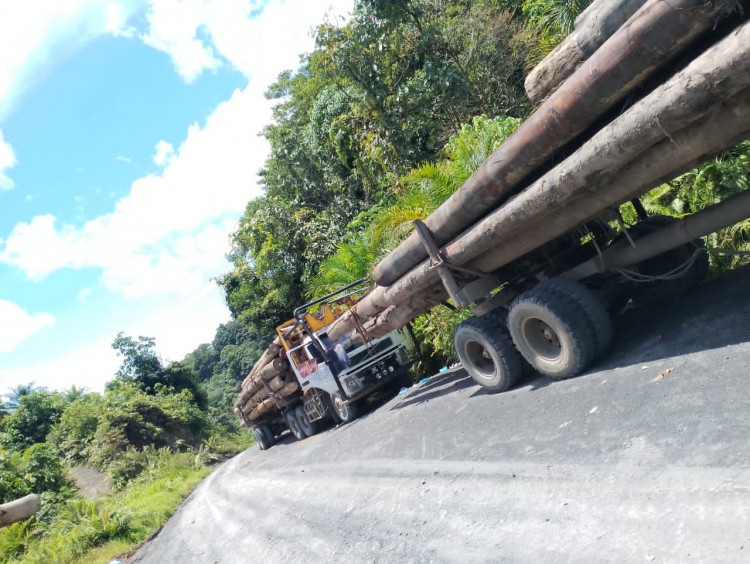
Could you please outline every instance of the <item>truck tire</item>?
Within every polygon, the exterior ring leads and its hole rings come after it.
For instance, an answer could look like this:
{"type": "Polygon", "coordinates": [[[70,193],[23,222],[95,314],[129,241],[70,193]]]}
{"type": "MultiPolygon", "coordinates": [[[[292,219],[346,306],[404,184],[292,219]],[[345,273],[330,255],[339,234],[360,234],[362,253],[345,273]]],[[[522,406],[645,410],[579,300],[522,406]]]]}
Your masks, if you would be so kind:
{"type": "Polygon", "coordinates": [[[265,424],[262,424],[253,431],[257,433],[256,435],[259,447],[262,450],[266,450],[272,447],[274,443],[274,437],[272,432],[269,426],[265,424]]]}
{"type": "Polygon", "coordinates": [[[304,409],[304,405],[300,405],[294,410],[296,418],[302,432],[307,436],[312,436],[316,434],[318,430],[317,422],[312,422],[308,417],[304,409]]]}
{"type": "Polygon", "coordinates": [[[523,357],[540,373],[556,380],[572,377],[584,370],[595,358],[597,350],[597,340],[588,314],[577,302],[561,294],[542,289],[533,288],[517,297],[511,304],[508,320],[509,330],[514,344],[523,357]]]}
{"type": "Polygon", "coordinates": [[[266,450],[266,447],[257,428],[254,428],[252,431],[253,436],[255,441],[259,448],[259,450],[266,450]]]}
{"type": "Polygon", "coordinates": [[[359,414],[359,405],[355,402],[348,404],[338,392],[330,393],[330,403],[331,413],[334,419],[338,423],[348,423],[356,419],[359,414]]]}
{"type": "Polygon", "coordinates": [[[292,409],[286,413],[285,417],[286,419],[287,425],[296,439],[303,440],[306,436],[300,427],[299,422],[296,416],[295,409],[292,409]]]}
{"type": "Polygon", "coordinates": [[[542,282],[536,287],[539,292],[552,292],[576,302],[579,307],[584,310],[590,322],[596,342],[596,349],[595,356],[599,357],[611,346],[613,335],[613,329],[610,316],[607,311],[607,307],[603,300],[579,282],[560,278],[551,278],[542,282]]]}
{"type": "Polygon", "coordinates": [[[475,382],[491,392],[495,393],[505,391],[513,385],[521,376],[523,372],[522,359],[513,344],[505,327],[498,320],[491,316],[481,318],[472,317],[462,322],[455,330],[453,339],[456,352],[463,366],[475,382]]]}

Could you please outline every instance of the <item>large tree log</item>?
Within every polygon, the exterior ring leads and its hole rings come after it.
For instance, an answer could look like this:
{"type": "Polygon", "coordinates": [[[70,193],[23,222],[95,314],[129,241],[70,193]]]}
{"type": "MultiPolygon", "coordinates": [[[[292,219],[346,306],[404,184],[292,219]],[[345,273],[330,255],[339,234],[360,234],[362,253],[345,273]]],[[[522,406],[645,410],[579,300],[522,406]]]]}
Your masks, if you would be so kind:
{"type": "Polygon", "coordinates": [[[584,62],[632,16],[647,0],[596,0],[576,19],[574,31],[570,34],[528,74],[524,84],[528,97],[534,104],[538,104],[548,96],[584,62]]]}
{"type": "MultiPolygon", "coordinates": [[[[664,65],[700,35],[714,27],[718,18],[734,9],[738,5],[736,0],[718,0],[710,3],[700,0],[650,0],[547,100],[455,193],[424,221],[436,242],[441,246],[487,213],[518,188],[531,173],[536,174],[553,153],[564,146],[620,101],[654,71],[664,65]]],[[[375,268],[373,275],[378,285],[389,286],[425,259],[427,255],[417,234],[413,233],[375,268]]]]}
{"type": "Polygon", "coordinates": [[[288,371],[278,375],[268,382],[268,386],[272,392],[276,392],[282,388],[289,383],[296,381],[296,378],[292,372],[288,371]]]}
{"type": "Polygon", "coordinates": [[[250,383],[257,371],[277,357],[283,351],[280,340],[277,336],[261,356],[243,381],[242,386],[243,388],[250,383]]]}
{"type": "Polygon", "coordinates": [[[258,377],[264,381],[269,381],[279,374],[289,369],[289,364],[287,360],[282,358],[275,358],[261,369],[259,372],[258,377]]]}
{"type": "MultiPolygon", "coordinates": [[[[651,147],[669,140],[672,135],[721,108],[724,102],[750,86],[750,24],[745,24],[695,60],[686,68],[603,129],[569,158],[510,201],[447,245],[442,252],[447,262],[483,272],[491,272],[580,223],[581,219],[601,213],[609,204],[603,203],[611,181],[630,182],[622,172],[623,166],[651,147]],[[522,252],[511,252],[501,260],[497,258],[512,239],[522,252]],[[566,198],[574,200],[576,194],[585,190],[588,197],[577,199],[576,207],[568,206],[566,198]],[[566,226],[563,231],[552,229],[550,217],[566,226]],[[600,195],[596,199],[591,196],[591,190],[600,195]]],[[[440,282],[437,274],[426,261],[388,288],[378,287],[364,297],[357,307],[360,317],[365,319],[376,316],[391,306],[423,299],[440,282]]],[[[692,167],[702,154],[699,150],[698,155],[685,157],[685,161],[692,167]]],[[[727,129],[726,142],[732,142],[736,137],[736,130],[727,129]]],[[[654,171],[653,180],[662,179],[662,174],[654,171]]],[[[717,147],[727,147],[726,143],[715,142],[717,147]]]]}
{"type": "Polygon", "coordinates": [[[278,357],[272,359],[266,364],[258,368],[258,363],[253,369],[250,380],[246,383],[242,387],[235,405],[239,406],[243,404],[253,395],[263,388],[263,383],[271,380],[279,374],[289,370],[289,364],[286,358],[278,357]]]}
{"type": "Polygon", "coordinates": [[[540,215],[530,229],[525,230],[523,235],[510,235],[498,234],[501,243],[482,257],[481,262],[486,268],[497,269],[596,216],[599,212],[587,213],[590,205],[602,209],[620,205],[669,180],[694,168],[722,151],[729,149],[750,137],[750,89],[746,89],[697,122],[673,134],[639,155],[636,159],[614,173],[598,178],[574,194],[564,197],[559,193],[549,193],[549,204],[565,211],[540,215]]]}
{"type": "MultiPolygon", "coordinates": [[[[365,296],[352,310],[348,311],[328,328],[328,336],[334,340],[338,340],[356,329],[357,324],[354,315],[359,318],[360,323],[371,338],[382,336],[395,329],[401,328],[414,318],[430,309],[447,298],[447,294],[443,286],[438,284],[422,292],[420,296],[398,305],[385,303],[383,287],[377,287],[365,296]]],[[[358,333],[352,336],[352,340],[356,342],[362,342],[363,337],[358,333]]]]}
{"type": "Polygon", "coordinates": [[[34,494],[30,494],[24,497],[4,504],[0,504],[0,528],[28,518],[35,514],[41,507],[39,495],[34,494]]]}

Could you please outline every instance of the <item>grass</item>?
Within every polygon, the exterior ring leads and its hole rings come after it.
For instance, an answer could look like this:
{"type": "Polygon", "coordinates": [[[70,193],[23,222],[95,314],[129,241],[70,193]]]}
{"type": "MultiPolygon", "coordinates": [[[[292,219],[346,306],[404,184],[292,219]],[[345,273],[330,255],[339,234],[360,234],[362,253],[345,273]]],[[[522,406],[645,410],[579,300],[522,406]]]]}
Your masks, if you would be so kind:
{"type": "Polygon", "coordinates": [[[87,564],[97,562],[107,563],[114,557],[128,552],[136,547],[165,524],[182,502],[211,471],[195,453],[176,453],[164,459],[159,466],[150,468],[130,484],[128,489],[101,500],[90,502],[77,498],[59,507],[57,513],[49,523],[29,521],[25,524],[19,523],[3,530],[0,545],[24,538],[25,550],[20,554],[3,554],[0,558],[3,562],[39,563],[44,562],[69,563],[78,562],[87,564]]]}

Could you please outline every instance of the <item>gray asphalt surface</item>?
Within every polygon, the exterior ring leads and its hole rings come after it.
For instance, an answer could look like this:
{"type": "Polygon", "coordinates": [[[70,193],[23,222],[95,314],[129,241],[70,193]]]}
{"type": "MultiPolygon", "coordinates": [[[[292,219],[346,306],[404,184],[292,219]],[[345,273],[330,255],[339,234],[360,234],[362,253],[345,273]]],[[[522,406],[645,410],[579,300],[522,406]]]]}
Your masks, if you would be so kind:
{"type": "Polygon", "coordinates": [[[750,286],[750,270],[746,269],[705,285],[673,307],[629,312],[617,319],[616,345],[587,374],[561,383],[533,377],[505,394],[487,395],[461,371],[440,375],[352,423],[299,442],[286,441],[263,453],[252,448],[224,464],[203,482],[154,540],[141,548],[130,561],[157,562],[750,562],[750,286]]]}

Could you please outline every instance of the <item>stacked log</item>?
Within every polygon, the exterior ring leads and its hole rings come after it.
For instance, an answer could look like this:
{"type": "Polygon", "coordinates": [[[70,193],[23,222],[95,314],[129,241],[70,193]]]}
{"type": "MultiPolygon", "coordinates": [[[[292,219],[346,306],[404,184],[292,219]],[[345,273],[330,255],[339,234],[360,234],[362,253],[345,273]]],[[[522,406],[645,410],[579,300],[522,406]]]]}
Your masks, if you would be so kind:
{"type": "MultiPolygon", "coordinates": [[[[553,155],[573,142],[607,112],[619,104],[648,78],[682,52],[698,38],[715,27],[721,17],[733,12],[738,5],[737,0],[718,0],[710,3],[700,0],[649,0],[547,99],[485,162],[461,187],[424,221],[437,245],[444,245],[469,226],[493,210],[510,196],[524,189],[523,183],[540,176],[550,168],[553,155]]],[[[414,232],[374,268],[373,277],[379,286],[390,286],[426,259],[427,254],[418,235],[414,232]]]]}
{"type": "MultiPolygon", "coordinates": [[[[440,251],[445,262],[481,273],[490,273],[572,229],[611,206],[618,205],[697,165],[718,152],[729,148],[750,135],[747,106],[750,83],[750,24],[744,24],[718,43],[708,49],[685,68],[595,134],[567,159],[532,183],[516,196],[448,242],[440,251]]],[[[378,286],[356,306],[360,319],[376,318],[391,308],[428,309],[441,301],[437,289],[442,287],[437,271],[425,260],[387,287],[378,286]]],[[[350,315],[340,319],[328,334],[335,339],[354,328],[350,315]]],[[[493,190],[498,187],[486,176],[482,188],[493,190]]],[[[497,156],[497,151],[480,170],[486,169],[497,156]]],[[[399,247],[384,263],[409,245],[399,247]]],[[[467,200],[459,197],[453,205],[467,200]]],[[[476,197],[485,197],[481,190],[476,197]]]]}
{"type": "Polygon", "coordinates": [[[524,84],[528,98],[535,104],[542,102],[584,62],[592,55],[619,29],[645,4],[645,0],[600,0],[591,4],[575,21],[574,31],[569,35],[529,73],[524,84]]]}
{"type": "Polygon", "coordinates": [[[290,367],[280,340],[276,337],[253,367],[243,382],[235,406],[235,412],[239,414],[245,422],[249,423],[289,403],[288,398],[299,391],[299,385],[290,367]]]}
{"type": "MultiPolygon", "coordinates": [[[[494,272],[597,216],[610,207],[617,206],[678,175],[750,136],[750,23],[738,25],[750,2],[733,0],[597,0],[578,18],[574,33],[532,72],[526,84],[533,102],[547,98],[530,118],[441,206],[424,221],[444,261],[478,277],[494,272]],[[629,100],[630,107],[615,117],[611,114],[646,81],[691,50],[700,42],[701,46],[715,42],[672,76],[638,100],[629,100]],[[729,18],[726,23],[738,26],[734,31],[716,31],[718,20],[729,18]],[[566,158],[552,161],[562,150],[566,158]]],[[[336,341],[351,333],[354,340],[363,339],[361,328],[373,339],[400,327],[446,299],[447,293],[417,234],[412,234],[374,269],[373,276],[378,285],[328,328],[328,336],[336,341]]],[[[287,383],[282,367],[271,362],[279,355],[269,348],[247,377],[236,406],[247,423],[279,408],[288,395],[297,393],[296,381],[287,383]]]]}

